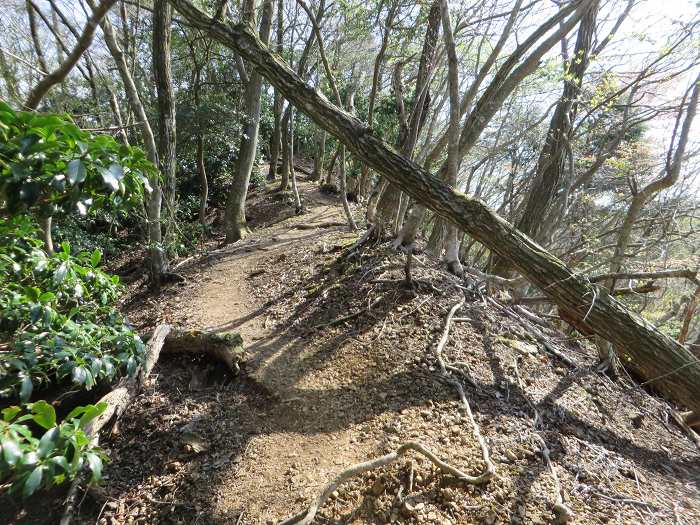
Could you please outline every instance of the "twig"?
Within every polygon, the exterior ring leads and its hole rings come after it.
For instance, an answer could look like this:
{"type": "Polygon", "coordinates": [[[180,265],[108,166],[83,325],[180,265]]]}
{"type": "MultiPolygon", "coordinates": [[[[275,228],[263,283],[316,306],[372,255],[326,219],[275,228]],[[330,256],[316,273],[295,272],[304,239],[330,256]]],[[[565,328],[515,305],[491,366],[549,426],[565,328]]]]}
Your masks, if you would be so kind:
{"type": "Polygon", "coordinates": [[[550,458],[550,451],[544,440],[538,433],[533,436],[539,441],[542,448],[542,454],[554,480],[555,486],[556,502],[553,507],[557,523],[562,524],[568,523],[571,518],[573,517],[572,512],[564,503],[561,485],[558,476],[550,458]]]}

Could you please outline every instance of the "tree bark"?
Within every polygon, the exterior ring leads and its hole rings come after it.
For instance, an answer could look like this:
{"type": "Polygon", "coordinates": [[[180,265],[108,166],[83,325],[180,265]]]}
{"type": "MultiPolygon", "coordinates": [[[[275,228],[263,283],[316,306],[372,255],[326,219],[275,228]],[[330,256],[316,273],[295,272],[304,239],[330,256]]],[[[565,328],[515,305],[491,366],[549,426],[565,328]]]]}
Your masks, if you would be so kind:
{"type": "MultiPolygon", "coordinates": [[[[545,218],[560,186],[572,135],[573,124],[575,120],[578,106],[578,99],[584,75],[589,63],[592,42],[596,27],[596,22],[599,5],[598,0],[593,0],[580,24],[573,56],[565,66],[567,76],[564,81],[564,89],[551,120],[545,143],[541,150],[533,183],[528,193],[521,217],[516,224],[518,229],[538,242],[543,242],[541,233],[545,218]]],[[[501,260],[495,260],[493,273],[503,275],[508,274],[508,266],[501,260]]]]}
{"type": "MultiPolygon", "coordinates": [[[[238,161],[231,188],[227,200],[225,214],[225,243],[233,243],[246,237],[249,232],[246,221],[245,212],[245,205],[250,178],[256,158],[260,117],[262,84],[263,78],[257,70],[252,70],[249,75],[249,79],[244,91],[243,106],[245,118],[242,130],[238,161]]],[[[272,14],[272,0],[265,0],[260,25],[260,37],[263,43],[267,44],[270,35],[272,14]]],[[[254,2],[251,7],[245,10],[245,21],[255,28],[254,2]]]]}
{"type": "MultiPolygon", "coordinates": [[[[154,135],[146,112],[130,70],[121,48],[117,42],[113,27],[108,18],[104,16],[100,24],[106,44],[117,66],[132,111],[138,120],[141,130],[147,158],[156,166],[159,166],[157,149],[154,135]]],[[[149,262],[151,278],[156,286],[160,283],[162,276],[168,270],[168,263],[165,252],[162,246],[161,217],[161,201],[162,197],[159,174],[155,174],[149,181],[152,191],[148,197],[147,210],[149,246],[149,262]]],[[[88,4],[95,10],[94,0],[88,0],[88,4]]]]}
{"type": "MultiPolygon", "coordinates": [[[[270,161],[267,181],[273,181],[276,177],[281,145],[281,139],[283,99],[278,89],[274,89],[274,100],[273,104],[274,122],[273,130],[270,147],[270,161]]],[[[283,50],[284,20],[284,14],[283,10],[284,4],[284,0],[277,0],[277,7],[276,49],[277,54],[281,54],[283,50]]]]}
{"type": "Polygon", "coordinates": [[[152,41],[153,47],[152,59],[157,98],[158,116],[158,133],[157,140],[159,167],[164,179],[164,189],[163,194],[165,205],[166,240],[173,235],[173,224],[176,220],[175,198],[176,194],[176,113],[172,79],[171,56],[172,24],[172,8],[167,0],[154,0],[152,41]]]}
{"type": "Polygon", "coordinates": [[[527,279],[552,299],[576,327],[598,334],[612,342],[626,366],[633,372],[651,381],[652,385],[680,404],[700,410],[700,367],[691,364],[697,362],[689,350],[661,332],[608,294],[605,290],[592,284],[500,217],[482,202],[456,191],[387,145],[359,120],[335,106],[302,81],[283,60],[270,52],[246,25],[226,25],[214,21],[186,0],[170,0],[185,19],[192,25],[208,32],[210,36],[256,65],[261,74],[298,108],[306,113],[315,123],[335,136],[359,158],[399,186],[409,195],[473,237],[496,253],[510,260],[527,279]]]}

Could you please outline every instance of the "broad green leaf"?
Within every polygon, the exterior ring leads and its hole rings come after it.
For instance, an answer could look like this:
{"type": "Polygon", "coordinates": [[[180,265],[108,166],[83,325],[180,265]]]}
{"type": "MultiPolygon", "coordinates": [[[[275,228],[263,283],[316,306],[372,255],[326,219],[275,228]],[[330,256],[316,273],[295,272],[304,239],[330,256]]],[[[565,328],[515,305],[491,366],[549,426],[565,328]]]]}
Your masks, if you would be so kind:
{"type": "Polygon", "coordinates": [[[71,185],[81,184],[86,178],[87,170],[81,159],[75,159],[69,162],[67,171],[68,179],[71,185]]]}
{"type": "Polygon", "coordinates": [[[102,256],[102,252],[98,249],[96,248],[92,253],[90,258],[90,262],[93,268],[96,268],[99,264],[101,260],[102,256]]]}
{"type": "Polygon", "coordinates": [[[99,456],[93,453],[88,453],[86,456],[89,466],[92,472],[92,477],[93,481],[100,482],[102,475],[102,461],[99,456]]]}
{"type": "Polygon", "coordinates": [[[56,286],[60,285],[66,277],[68,270],[68,266],[66,262],[64,262],[55,270],[53,277],[53,284],[56,286]]]}
{"type": "Polygon", "coordinates": [[[22,456],[22,454],[19,445],[16,441],[9,436],[4,436],[0,438],[0,445],[2,448],[3,457],[6,463],[11,466],[16,465],[22,456]]]}
{"type": "Polygon", "coordinates": [[[47,430],[44,434],[40,440],[37,451],[40,457],[44,457],[48,456],[51,450],[55,447],[55,443],[59,435],[59,430],[56,426],[52,428],[47,430]]]}
{"type": "Polygon", "coordinates": [[[95,405],[89,405],[85,407],[86,409],[80,420],[80,427],[83,428],[91,421],[105,411],[107,407],[107,403],[102,402],[95,405]]]}
{"type": "Polygon", "coordinates": [[[72,378],[74,382],[81,385],[85,384],[87,377],[87,370],[80,366],[74,368],[72,374],[72,378]]]}
{"type": "Polygon", "coordinates": [[[27,402],[30,398],[33,390],[33,385],[32,380],[30,376],[25,376],[22,380],[20,390],[20,399],[23,403],[27,402]]]}
{"type": "Polygon", "coordinates": [[[104,183],[113,191],[117,191],[119,188],[119,180],[115,176],[113,172],[109,169],[104,168],[100,168],[100,173],[102,177],[104,183]]]}
{"type": "Polygon", "coordinates": [[[2,410],[3,421],[7,422],[11,421],[17,414],[21,412],[21,408],[17,406],[12,406],[2,410]]]}
{"type": "Polygon", "coordinates": [[[24,497],[28,497],[32,495],[40,485],[43,477],[43,466],[39,466],[34,469],[25,482],[22,493],[24,497]]]}
{"type": "Polygon", "coordinates": [[[41,400],[31,404],[30,409],[34,415],[33,420],[39,425],[46,429],[50,429],[56,425],[56,416],[55,409],[50,404],[43,400],[41,400]]]}

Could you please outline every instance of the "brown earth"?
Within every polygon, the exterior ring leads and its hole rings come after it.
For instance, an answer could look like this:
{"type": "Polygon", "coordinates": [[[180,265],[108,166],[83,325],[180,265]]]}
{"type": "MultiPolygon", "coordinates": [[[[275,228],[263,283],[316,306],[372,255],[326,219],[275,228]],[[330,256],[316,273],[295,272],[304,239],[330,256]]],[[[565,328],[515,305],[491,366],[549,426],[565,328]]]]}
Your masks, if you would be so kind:
{"type": "Polygon", "coordinates": [[[241,377],[229,378],[215,362],[182,357],[162,356],[149,387],[123,419],[116,435],[102,441],[112,457],[103,486],[87,494],[79,516],[84,523],[163,523],[232,524],[275,523],[304,509],[327,481],[352,464],[377,457],[410,440],[421,442],[447,463],[475,476],[483,469],[480,452],[453,386],[441,381],[434,353],[449,308],[466,298],[444,352],[446,361],[459,364],[463,386],[496,465],[497,477],[484,486],[472,487],[442,474],[420,456],[408,455],[393,465],[355,478],[339,488],[319,513],[316,523],[431,523],[440,524],[551,523],[555,484],[541,453],[540,437],[547,445],[574,523],[700,523],[700,454],[694,444],[668,419],[669,406],[623,380],[614,382],[594,371],[594,351],[582,342],[551,327],[542,330],[577,365],[572,369],[550,354],[518,323],[492,304],[471,279],[461,281],[441,269],[439,263],[422,254],[413,268],[414,286],[403,283],[403,257],[380,244],[345,256],[357,236],[342,225],[342,209],[336,199],[320,194],[311,183],[299,183],[308,211],[296,217],[284,195],[268,190],[256,192],[249,201],[254,233],[244,241],[188,262],[178,269],[187,279],[157,297],[134,296],[125,306],[130,318],[143,330],[165,321],[183,327],[242,333],[248,356],[241,377]]]}

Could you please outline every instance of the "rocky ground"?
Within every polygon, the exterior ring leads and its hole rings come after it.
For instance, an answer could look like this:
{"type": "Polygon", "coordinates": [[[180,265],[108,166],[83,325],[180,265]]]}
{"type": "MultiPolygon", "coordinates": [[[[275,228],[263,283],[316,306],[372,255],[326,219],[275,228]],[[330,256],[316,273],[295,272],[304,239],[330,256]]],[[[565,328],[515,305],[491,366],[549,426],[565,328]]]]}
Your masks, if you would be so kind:
{"type": "MultiPolygon", "coordinates": [[[[458,280],[425,254],[415,258],[412,286],[404,282],[404,257],[382,244],[347,254],[357,236],[342,225],[342,210],[334,198],[319,193],[311,183],[301,183],[308,213],[296,216],[285,195],[267,189],[251,196],[252,236],[237,244],[194,259],[178,269],[186,279],[156,298],[135,292],[124,308],[141,330],[163,322],[190,328],[241,332],[248,357],[240,377],[230,377],[215,363],[199,358],[162,356],[148,387],[121,421],[117,432],[102,441],[112,457],[102,486],[89,492],[81,507],[81,522],[105,524],[139,523],[274,524],[307,508],[327,482],[351,465],[380,456],[411,440],[422,444],[442,460],[472,476],[483,472],[484,464],[472,424],[454,386],[442,376],[435,355],[449,309],[465,300],[455,316],[442,354],[461,383],[497,470],[493,480],[477,487],[445,475],[423,457],[411,452],[391,465],[359,475],[338,487],[319,511],[315,523],[424,523],[439,524],[552,523],[554,503],[561,497],[575,523],[700,523],[700,452],[669,418],[668,406],[625,380],[614,381],[595,371],[592,349],[583,341],[550,325],[534,328],[489,296],[475,279],[458,280]],[[542,336],[567,358],[568,364],[542,346],[542,336]],[[545,445],[550,452],[551,468],[542,453],[545,445]]],[[[52,510],[13,515],[17,523],[55,522],[61,499],[54,500],[52,510]]]]}

